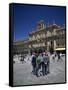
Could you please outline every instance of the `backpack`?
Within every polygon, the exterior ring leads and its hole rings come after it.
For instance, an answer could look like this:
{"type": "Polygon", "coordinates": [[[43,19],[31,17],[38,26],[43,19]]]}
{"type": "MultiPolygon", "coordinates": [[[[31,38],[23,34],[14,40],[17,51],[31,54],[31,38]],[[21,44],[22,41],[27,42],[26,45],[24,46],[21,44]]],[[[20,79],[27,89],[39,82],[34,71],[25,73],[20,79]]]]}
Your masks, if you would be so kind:
{"type": "Polygon", "coordinates": [[[37,57],[36,62],[38,64],[40,64],[41,60],[41,58],[39,57],[37,57]]]}

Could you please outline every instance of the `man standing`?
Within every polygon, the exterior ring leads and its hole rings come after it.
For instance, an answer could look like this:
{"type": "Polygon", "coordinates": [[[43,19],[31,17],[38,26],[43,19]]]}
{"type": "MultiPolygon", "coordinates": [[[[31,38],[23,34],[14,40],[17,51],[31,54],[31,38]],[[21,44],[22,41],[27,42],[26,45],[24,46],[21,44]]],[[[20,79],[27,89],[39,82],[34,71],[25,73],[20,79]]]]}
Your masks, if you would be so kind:
{"type": "Polygon", "coordinates": [[[44,53],[43,54],[43,67],[42,71],[43,75],[47,75],[48,72],[49,74],[49,55],[48,57],[47,52],[46,52],[44,53]]]}
{"type": "Polygon", "coordinates": [[[47,53],[47,74],[50,73],[50,58],[47,53]]]}
{"type": "Polygon", "coordinates": [[[39,77],[39,71],[41,68],[41,62],[42,56],[40,52],[37,56],[36,61],[36,76],[39,77]]]}
{"type": "Polygon", "coordinates": [[[35,76],[36,72],[36,56],[34,52],[33,51],[32,60],[31,64],[32,62],[33,71],[32,71],[35,76]]]}

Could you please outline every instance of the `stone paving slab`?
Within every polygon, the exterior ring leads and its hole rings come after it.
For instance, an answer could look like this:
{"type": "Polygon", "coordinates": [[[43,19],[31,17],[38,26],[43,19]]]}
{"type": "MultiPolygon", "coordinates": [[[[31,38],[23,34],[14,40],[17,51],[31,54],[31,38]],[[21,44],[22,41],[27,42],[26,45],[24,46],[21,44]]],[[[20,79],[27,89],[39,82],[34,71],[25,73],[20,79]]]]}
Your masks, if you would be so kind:
{"type": "Polygon", "coordinates": [[[63,60],[58,62],[57,63],[57,59],[56,58],[54,62],[51,57],[50,64],[50,73],[48,75],[44,76],[37,77],[31,73],[32,70],[31,61],[24,62],[23,64],[19,61],[18,61],[15,63],[13,69],[14,67],[14,74],[13,72],[14,76],[14,86],[17,85],[26,85],[37,84],[41,84],[56,83],[61,83],[65,82],[65,57],[63,57],[63,60]]]}

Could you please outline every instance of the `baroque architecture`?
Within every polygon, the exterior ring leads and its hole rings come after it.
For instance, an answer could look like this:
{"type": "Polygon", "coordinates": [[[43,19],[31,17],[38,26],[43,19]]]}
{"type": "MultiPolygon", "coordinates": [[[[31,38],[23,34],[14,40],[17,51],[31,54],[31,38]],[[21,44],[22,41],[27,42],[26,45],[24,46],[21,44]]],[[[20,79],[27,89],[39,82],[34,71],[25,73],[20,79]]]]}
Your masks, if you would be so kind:
{"type": "Polygon", "coordinates": [[[29,53],[29,48],[28,41],[30,40],[26,39],[23,39],[25,40],[20,40],[13,43],[13,53],[16,54],[24,54],[24,55],[28,53],[29,53]]]}
{"type": "Polygon", "coordinates": [[[49,51],[51,46],[52,48],[53,46],[54,51],[56,48],[65,48],[65,34],[66,28],[65,30],[65,25],[61,26],[63,27],[57,25],[57,23],[56,25],[54,21],[52,25],[48,25],[47,28],[43,20],[41,20],[41,21],[37,23],[37,25],[36,30],[33,31],[29,33],[29,48],[33,50],[34,49],[38,50],[36,49],[48,50],[49,51]]]}
{"type": "Polygon", "coordinates": [[[38,22],[36,27],[34,31],[33,29],[33,31],[29,33],[29,38],[21,41],[15,42],[14,43],[14,52],[21,53],[29,53],[29,51],[40,50],[38,49],[47,50],[49,51],[52,46],[53,50],[55,50],[57,48],[65,48],[65,37],[66,29],[64,24],[62,27],[57,25],[54,21],[53,24],[50,25],[50,23],[46,28],[46,25],[43,20],[42,20],[38,22]]]}

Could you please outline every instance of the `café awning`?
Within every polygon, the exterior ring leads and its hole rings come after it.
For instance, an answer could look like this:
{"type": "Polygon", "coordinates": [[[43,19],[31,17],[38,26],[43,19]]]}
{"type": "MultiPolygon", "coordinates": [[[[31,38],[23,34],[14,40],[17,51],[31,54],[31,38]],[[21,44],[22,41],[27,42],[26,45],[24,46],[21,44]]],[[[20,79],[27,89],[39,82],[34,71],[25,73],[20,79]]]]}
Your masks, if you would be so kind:
{"type": "Polygon", "coordinates": [[[65,50],[65,48],[57,48],[54,50],[59,51],[65,50]]]}

